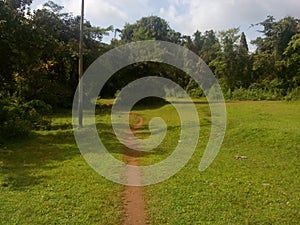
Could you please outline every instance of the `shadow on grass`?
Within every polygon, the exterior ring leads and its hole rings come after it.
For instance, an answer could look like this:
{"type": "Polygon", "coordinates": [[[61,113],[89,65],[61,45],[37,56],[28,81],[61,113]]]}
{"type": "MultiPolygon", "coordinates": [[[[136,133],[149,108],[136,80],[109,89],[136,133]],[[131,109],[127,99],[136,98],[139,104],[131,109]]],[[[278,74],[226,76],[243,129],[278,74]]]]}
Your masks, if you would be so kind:
{"type": "MultiPolygon", "coordinates": [[[[68,160],[72,160],[77,157],[82,157],[75,142],[71,123],[70,122],[71,114],[68,110],[68,113],[62,112],[52,117],[58,119],[58,123],[52,125],[51,130],[38,132],[32,137],[26,141],[16,140],[13,142],[7,142],[3,145],[0,145],[0,188],[23,189],[29,186],[34,186],[40,184],[46,184],[53,174],[51,174],[51,170],[58,167],[63,167],[64,162],[68,160]]],[[[126,148],[116,137],[111,125],[107,123],[97,123],[98,132],[101,139],[108,150],[111,154],[123,155],[126,148]]],[[[139,152],[134,156],[139,157],[145,157],[153,155],[164,155],[167,153],[159,148],[152,151],[144,152],[139,152]]],[[[105,107],[97,107],[96,110],[101,115],[105,115],[110,114],[111,106],[107,106],[105,107]]],[[[137,133],[146,137],[149,133],[147,125],[143,125],[137,133]]],[[[173,132],[181,128],[177,126],[169,126],[167,129],[173,132]]],[[[209,120],[205,120],[201,126],[211,125],[209,120]]],[[[145,106],[137,106],[141,109],[145,106]]]]}
{"type": "MultiPolygon", "coordinates": [[[[158,109],[168,104],[170,104],[169,102],[157,97],[147,97],[143,99],[142,99],[136,103],[133,107],[133,110],[158,109]]],[[[100,113],[111,113],[111,110],[113,105],[111,104],[104,104],[100,105],[98,104],[96,108],[96,112],[100,113]]],[[[127,105],[131,103],[129,102],[123,102],[120,99],[119,104],[127,105]]]]}
{"type": "Polygon", "coordinates": [[[0,181],[0,187],[6,188],[17,189],[25,188],[28,186],[33,186],[42,183],[47,183],[48,175],[40,175],[41,171],[45,172],[49,171],[55,167],[61,166],[61,164],[55,162],[62,162],[66,160],[74,158],[80,154],[75,144],[72,130],[60,131],[54,131],[45,131],[38,133],[30,139],[25,141],[17,141],[14,143],[8,143],[0,148],[0,172],[1,176],[0,181]]]}
{"type": "Polygon", "coordinates": [[[65,124],[59,124],[51,125],[51,130],[66,130],[73,129],[73,128],[72,124],[68,123],[63,123],[65,124]]]}

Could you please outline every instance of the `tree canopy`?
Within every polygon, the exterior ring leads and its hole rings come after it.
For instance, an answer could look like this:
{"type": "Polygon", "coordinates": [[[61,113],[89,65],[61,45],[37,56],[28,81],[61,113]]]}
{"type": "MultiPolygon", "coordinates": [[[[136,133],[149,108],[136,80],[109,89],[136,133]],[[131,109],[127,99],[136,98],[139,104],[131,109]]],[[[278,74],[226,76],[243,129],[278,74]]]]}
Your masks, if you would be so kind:
{"type": "MultiPolygon", "coordinates": [[[[257,25],[262,26],[261,36],[250,42],[257,47],[255,52],[249,52],[248,41],[245,33],[236,28],[220,31],[202,31],[196,30],[192,36],[182,34],[172,29],[167,21],[157,16],[149,16],[140,19],[132,24],[126,23],[123,28],[103,27],[95,27],[88,21],[84,21],[84,68],[86,68],[99,56],[110,49],[126,43],[143,40],[162,40],[178,44],[189,49],[202,58],[209,66],[215,74],[228,98],[232,98],[235,90],[263,90],[269,94],[263,98],[282,99],[288,96],[292,97],[299,89],[300,79],[300,71],[299,67],[300,59],[300,28],[299,19],[291,17],[286,17],[277,21],[274,17],[269,16],[257,25]],[[104,35],[116,32],[109,45],[102,41],[104,35]]],[[[0,99],[17,98],[25,102],[33,100],[40,100],[54,107],[70,107],[76,86],[78,82],[78,56],[79,26],[80,18],[64,11],[64,7],[50,1],[44,4],[43,8],[33,11],[28,10],[32,0],[0,0],[0,54],[1,58],[0,75],[0,99]]],[[[112,97],[127,83],[141,76],[154,75],[167,77],[175,81],[184,88],[194,93],[198,96],[202,94],[188,76],[175,68],[162,64],[145,62],[133,65],[120,71],[110,80],[102,91],[101,96],[112,97]]]]}

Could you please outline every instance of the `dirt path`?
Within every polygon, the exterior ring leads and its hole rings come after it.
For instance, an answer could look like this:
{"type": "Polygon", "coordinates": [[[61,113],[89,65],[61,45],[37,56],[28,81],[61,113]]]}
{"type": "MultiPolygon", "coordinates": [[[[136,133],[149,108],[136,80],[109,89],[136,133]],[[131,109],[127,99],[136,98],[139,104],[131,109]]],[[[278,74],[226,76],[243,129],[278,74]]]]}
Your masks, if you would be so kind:
{"type": "MultiPolygon", "coordinates": [[[[123,202],[124,216],[123,221],[123,225],[146,225],[146,216],[147,218],[146,212],[145,199],[143,193],[143,186],[125,186],[122,197],[123,202]]],[[[138,166],[139,162],[138,158],[139,152],[129,148],[125,149],[124,159],[127,164],[138,166]]],[[[126,174],[127,180],[131,180],[136,182],[140,182],[141,176],[139,171],[127,169],[126,174]]],[[[143,125],[143,118],[134,114],[138,121],[132,128],[133,133],[143,125]]],[[[128,146],[135,144],[133,140],[129,139],[128,138],[127,143],[128,146]]]]}

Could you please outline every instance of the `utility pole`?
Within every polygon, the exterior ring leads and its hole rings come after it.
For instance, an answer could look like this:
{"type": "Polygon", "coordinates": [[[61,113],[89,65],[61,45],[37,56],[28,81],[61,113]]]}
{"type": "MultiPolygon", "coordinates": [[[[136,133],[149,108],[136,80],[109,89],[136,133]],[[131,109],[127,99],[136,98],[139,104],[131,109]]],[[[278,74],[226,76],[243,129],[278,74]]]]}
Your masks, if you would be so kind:
{"type": "Polygon", "coordinates": [[[82,0],[81,7],[81,12],[80,27],[80,31],[79,50],[79,67],[78,72],[79,70],[79,77],[78,75],[79,80],[78,89],[78,120],[79,128],[82,128],[83,126],[83,85],[81,81],[81,79],[83,75],[83,32],[84,14],[84,0],[82,0]]]}

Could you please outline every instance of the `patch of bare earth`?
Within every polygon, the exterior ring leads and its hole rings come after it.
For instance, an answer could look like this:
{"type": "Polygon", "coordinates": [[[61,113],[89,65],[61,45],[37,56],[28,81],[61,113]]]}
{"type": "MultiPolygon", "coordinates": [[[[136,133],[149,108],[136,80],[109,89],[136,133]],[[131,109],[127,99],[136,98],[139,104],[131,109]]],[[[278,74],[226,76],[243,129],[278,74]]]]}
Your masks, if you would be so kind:
{"type": "MultiPolygon", "coordinates": [[[[122,196],[123,204],[124,215],[123,220],[123,225],[145,225],[147,216],[146,211],[146,202],[143,193],[143,186],[125,186],[122,196]]],[[[139,157],[139,151],[133,150],[129,148],[125,149],[124,159],[127,164],[132,165],[138,166],[139,164],[138,155],[139,157]]],[[[139,170],[127,169],[126,176],[127,180],[133,183],[141,183],[141,175],[139,170]]],[[[142,126],[143,122],[143,118],[139,116],[135,115],[137,121],[132,129],[133,133],[142,126]]],[[[134,140],[128,139],[127,142],[127,146],[131,146],[135,145],[134,140]]]]}

